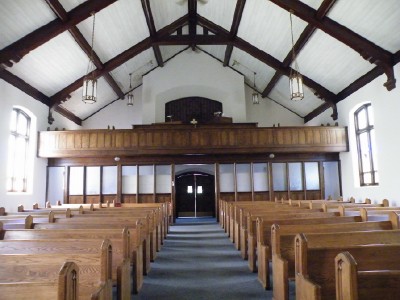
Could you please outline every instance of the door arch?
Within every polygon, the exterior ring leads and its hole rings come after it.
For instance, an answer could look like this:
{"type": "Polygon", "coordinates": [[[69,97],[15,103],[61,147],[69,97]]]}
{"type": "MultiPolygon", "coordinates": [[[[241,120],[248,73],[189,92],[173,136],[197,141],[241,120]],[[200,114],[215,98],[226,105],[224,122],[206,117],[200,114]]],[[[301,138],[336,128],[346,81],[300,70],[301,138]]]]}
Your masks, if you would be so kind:
{"type": "Polygon", "coordinates": [[[215,180],[214,175],[208,174],[207,173],[191,171],[176,176],[175,180],[176,186],[176,204],[175,208],[177,217],[215,217],[215,180]]]}

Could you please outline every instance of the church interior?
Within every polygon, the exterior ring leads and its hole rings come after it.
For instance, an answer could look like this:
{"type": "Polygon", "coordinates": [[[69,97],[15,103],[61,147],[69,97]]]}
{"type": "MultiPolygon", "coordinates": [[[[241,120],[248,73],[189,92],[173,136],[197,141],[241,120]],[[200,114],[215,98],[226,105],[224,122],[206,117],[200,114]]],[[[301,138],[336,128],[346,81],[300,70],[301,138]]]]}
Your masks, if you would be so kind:
{"type": "Polygon", "coordinates": [[[397,135],[400,94],[397,80],[400,76],[400,5],[399,1],[291,0],[5,0],[0,2],[0,132],[0,261],[0,295],[6,299],[31,299],[34,289],[38,299],[260,299],[394,299],[400,296],[400,266],[395,262],[400,252],[400,197],[397,188],[400,166],[397,135]],[[214,270],[230,255],[238,260],[224,263],[220,274],[214,270]],[[177,255],[174,248],[193,252],[177,255]],[[171,260],[185,262],[181,265],[168,264],[171,260]],[[233,274],[237,262],[242,271],[233,274]],[[370,257],[382,257],[371,264],[370,257]],[[179,273],[189,267],[190,273],[179,273]]]}

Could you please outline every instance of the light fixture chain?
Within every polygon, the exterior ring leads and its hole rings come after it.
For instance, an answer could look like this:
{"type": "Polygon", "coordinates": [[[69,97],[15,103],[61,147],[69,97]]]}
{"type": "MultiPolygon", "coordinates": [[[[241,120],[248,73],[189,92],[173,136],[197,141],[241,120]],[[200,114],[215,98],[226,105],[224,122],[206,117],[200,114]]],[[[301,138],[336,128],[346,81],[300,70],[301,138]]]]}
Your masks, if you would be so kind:
{"type": "MultiPolygon", "coordinates": [[[[86,74],[89,74],[90,71],[94,71],[92,70],[91,69],[91,63],[94,66],[94,58],[93,60],[94,54],[93,56],[94,50],[93,51],[94,42],[95,18],[95,14],[96,13],[92,12],[93,20],[92,27],[91,44],[91,49],[89,58],[89,62],[86,74]]],[[[93,66],[93,70],[94,68],[93,66]]]]}
{"type": "Polygon", "coordinates": [[[294,41],[293,28],[292,15],[292,11],[290,11],[290,23],[291,33],[292,49],[292,59],[295,64],[296,62],[296,57],[294,47],[294,41]]]}

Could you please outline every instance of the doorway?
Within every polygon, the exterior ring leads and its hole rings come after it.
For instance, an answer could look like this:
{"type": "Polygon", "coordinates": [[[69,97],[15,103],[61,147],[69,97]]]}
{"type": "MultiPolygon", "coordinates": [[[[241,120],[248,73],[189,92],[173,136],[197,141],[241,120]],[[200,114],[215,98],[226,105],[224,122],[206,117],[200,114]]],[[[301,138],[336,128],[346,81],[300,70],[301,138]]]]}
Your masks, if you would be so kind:
{"type": "Polygon", "coordinates": [[[198,172],[186,172],[175,177],[176,187],[176,217],[192,217],[196,218],[201,217],[215,217],[215,185],[214,176],[206,173],[198,172]]]}

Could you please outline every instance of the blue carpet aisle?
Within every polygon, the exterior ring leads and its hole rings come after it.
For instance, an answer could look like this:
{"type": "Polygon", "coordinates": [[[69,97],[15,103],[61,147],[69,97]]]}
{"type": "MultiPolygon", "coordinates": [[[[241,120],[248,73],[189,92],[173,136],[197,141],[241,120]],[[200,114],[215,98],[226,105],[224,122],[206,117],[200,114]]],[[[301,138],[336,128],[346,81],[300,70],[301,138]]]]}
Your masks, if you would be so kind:
{"type": "Polygon", "coordinates": [[[153,299],[191,299],[227,299],[231,300],[236,299],[272,299],[272,292],[263,290],[257,279],[257,274],[250,272],[247,266],[247,262],[240,257],[240,252],[236,250],[224,232],[214,219],[208,219],[186,220],[178,220],[177,225],[171,226],[170,232],[152,267],[149,275],[145,277],[144,284],[139,294],[132,297],[132,299],[148,300],[153,299]]]}

